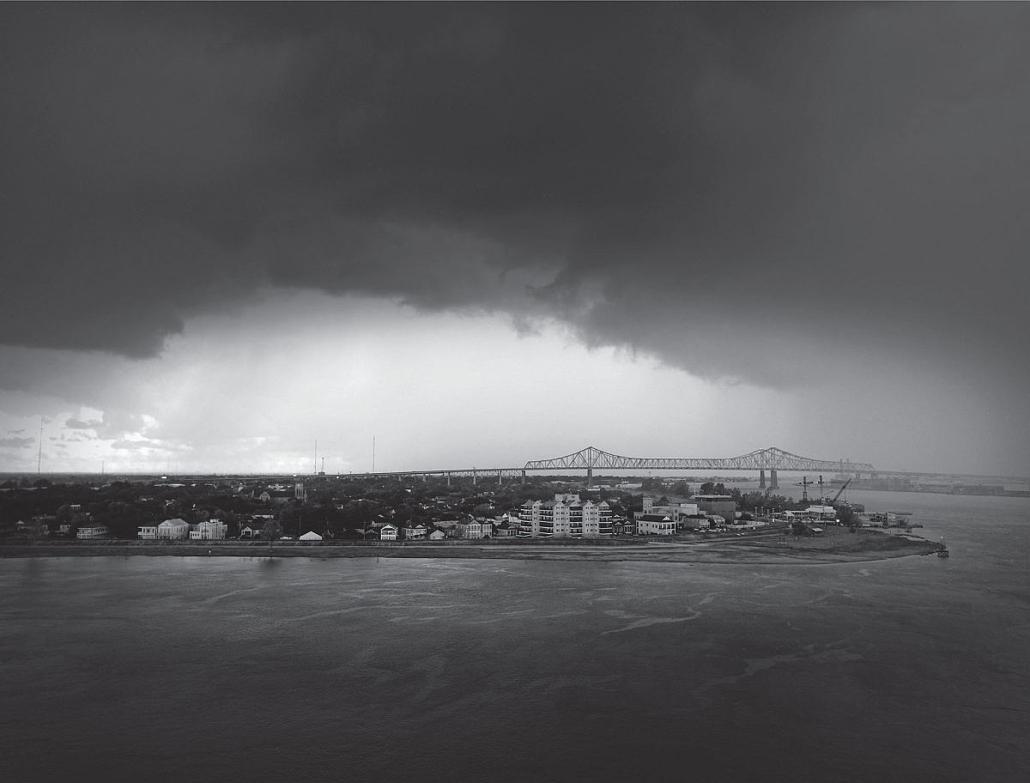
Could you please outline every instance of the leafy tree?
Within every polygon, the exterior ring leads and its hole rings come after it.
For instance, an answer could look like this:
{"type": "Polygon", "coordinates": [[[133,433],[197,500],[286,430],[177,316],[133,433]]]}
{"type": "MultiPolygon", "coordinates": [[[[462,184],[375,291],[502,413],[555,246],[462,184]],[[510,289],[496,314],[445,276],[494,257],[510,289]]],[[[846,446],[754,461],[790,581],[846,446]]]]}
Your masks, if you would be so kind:
{"type": "Polygon", "coordinates": [[[715,483],[711,481],[706,481],[701,486],[701,494],[730,494],[726,489],[725,485],[721,482],[715,483]]]}
{"type": "Polygon", "coordinates": [[[265,522],[261,533],[262,537],[270,541],[279,539],[282,534],[282,527],[278,520],[274,519],[270,519],[265,522]]]}
{"type": "Polygon", "coordinates": [[[674,485],[672,492],[676,495],[683,497],[690,497],[692,493],[690,484],[681,480],[674,485]]]}

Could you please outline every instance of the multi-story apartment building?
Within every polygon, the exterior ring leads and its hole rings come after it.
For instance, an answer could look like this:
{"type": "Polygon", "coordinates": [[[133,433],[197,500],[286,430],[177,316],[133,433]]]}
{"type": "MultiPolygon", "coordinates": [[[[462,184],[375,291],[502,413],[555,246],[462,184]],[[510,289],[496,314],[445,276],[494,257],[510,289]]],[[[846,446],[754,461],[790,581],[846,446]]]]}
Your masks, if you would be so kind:
{"type": "Polygon", "coordinates": [[[609,505],[604,501],[595,504],[591,501],[581,501],[578,495],[556,495],[554,501],[526,501],[522,506],[519,513],[519,537],[592,538],[612,535],[612,514],[609,505]]]}

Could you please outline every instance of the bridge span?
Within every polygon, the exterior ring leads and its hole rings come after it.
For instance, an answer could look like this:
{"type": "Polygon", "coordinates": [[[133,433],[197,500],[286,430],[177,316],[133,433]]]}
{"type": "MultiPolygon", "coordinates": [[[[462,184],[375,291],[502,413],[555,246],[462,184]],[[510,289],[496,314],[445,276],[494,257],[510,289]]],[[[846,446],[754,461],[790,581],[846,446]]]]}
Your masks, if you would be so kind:
{"type": "Polygon", "coordinates": [[[527,461],[522,467],[449,469],[367,473],[363,476],[421,476],[472,477],[475,482],[479,477],[516,478],[525,479],[527,472],[585,470],[588,481],[592,481],[594,470],[738,470],[759,471],[761,488],[767,487],[766,472],[769,471],[769,489],[778,489],[778,471],[836,472],[845,475],[873,474],[877,472],[872,464],[816,459],[802,456],[774,447],[753,451],[736,457],[724,458],[682,458],[624,457],[589,446],[578,451],[561,457],[527,461]]]}

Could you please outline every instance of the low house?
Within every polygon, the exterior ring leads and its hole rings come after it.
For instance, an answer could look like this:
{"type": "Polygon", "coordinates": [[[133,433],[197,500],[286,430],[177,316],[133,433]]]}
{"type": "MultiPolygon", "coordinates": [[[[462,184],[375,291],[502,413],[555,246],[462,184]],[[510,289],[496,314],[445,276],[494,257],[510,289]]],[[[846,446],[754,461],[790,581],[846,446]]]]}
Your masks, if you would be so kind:
{"type": "Polygon", "coordinates": [[[676,524],[670,517],[656,514],[643,514],[636,519],[638,535],[673,535],[676,531],[676,524]]]}
{"type": "Polygon", "coordinates": [[[412,528],[406,527],[404,529],[404,538],[407,540],[421,540],[426,538],[428,531],[424,525],[420,524],[412,528]]]}
{"type": "Polygon", "coordinates": [[[461,538],[470,539],[476,539],[489,538],[493,533],[493,526],[491,522],[484,520],[475,520],[469,522],[457,524],[457,529],[461,538]]]}
{"type": "Polygon", "coordinates": [[[152,540],[157,538],[157,526],[140,526],[138,529],[138,538],[142,540],[152,540]]]}
{"type": "Polygon", "coordinates": [[[444,531],[438,529],[434,529],[428,536],[429,540],[434,541],[438,541],[443,540],[447,537],[444,531]]]}
{"type": "Polygon", "coordinates": [[[46,537],[50,535],[49,520],[56,520],[56,517],[41,515],[37,515],[32,518],[29,523],[19,520],[16,525],[16,532],[23,536],[34,538],[46,537]]]}
{"type": "Polygon", "coordinates": [[[384,541],[396,541],[398,538],[398,528],[392,524],[386,523],[380,530],[380,539],[384,541]]]}
{"type": "Polygon", "coordinates": [[[813,520],[818,520],[835,521],[837,516],[837,511],[835,507],[831,505],[810,505],[801,513],[806,517],[813,520]]]}
{"type": "Polygon", "coordinates": [[[512,537],[517,536],[519,529],[518,524],[511,524],[506,520],[494,524],[494,537],[512,537]]]}
{"type": "Polygon", "coordinates": [[[308,531],[299,537],[299,541],[310,542],[320,542],[323,540],[322,536],[312,531],[308,531]]]}
{"type": "Polygon", "coordinates": [[[81,539],[88,539],[105,538],[109,537],[109,530],[106,525],[100,524],[91,524],[91,525],[79,527],[76,533],[76,538],[81,539]]]}

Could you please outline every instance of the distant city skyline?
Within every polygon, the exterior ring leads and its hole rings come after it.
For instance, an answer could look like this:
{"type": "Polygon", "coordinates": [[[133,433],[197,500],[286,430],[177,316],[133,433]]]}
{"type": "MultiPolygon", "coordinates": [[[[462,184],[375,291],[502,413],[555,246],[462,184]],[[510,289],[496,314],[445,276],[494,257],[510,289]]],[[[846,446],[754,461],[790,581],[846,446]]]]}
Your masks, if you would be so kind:
{"type": "Polygon", "coordinates": [[[1030,8],[1023,5],[474,4],[124,5],[0,5],[0,141],[0,264],[0,472],[58,472],[313,472],[316,439],[328,473],[367,472],[375,436],[377,470],[491,466],[566,454],[590,444],[629,456],[732,456],[772,445],[815,458],[869,462],[884,470],[1030,476],[1030,381],[1027,240],[1030,104],[1030,8]]]}

